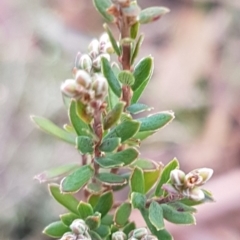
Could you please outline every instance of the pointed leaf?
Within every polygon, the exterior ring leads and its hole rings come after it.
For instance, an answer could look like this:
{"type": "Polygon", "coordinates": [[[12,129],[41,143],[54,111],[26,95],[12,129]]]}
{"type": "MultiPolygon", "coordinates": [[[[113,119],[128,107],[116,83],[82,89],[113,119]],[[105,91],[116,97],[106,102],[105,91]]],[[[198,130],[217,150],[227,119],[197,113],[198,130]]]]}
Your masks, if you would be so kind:
{"type": "Polygon", "coordinates": [[[77,149],[83,154],[92,154],[94,150],[94,143],[93,139],[87,136],[80,136],[76,138],[77,145],[77,149]]]}
{"type": "Polygon", "coordinates": [[[93,210],[92,206],[88,203],[86,203],[82,201],[81,200],[77,208],[78,211],[81,219],[86,219],[88,216],[93,215],[93,210]]]}
{"type": "Polygon", "coordinates": [[[112,69],[111,68],[109,61],[105,58],[103,58],[105,57],[101,58],[102,68],[102,72],[105,77],[107,80],[110,87],[116,96],[121,97],[121,86],[119,82],[112,69]]]}
{"type": "Polygon", "coordinates": [[[111,130],[104,138],[105,139],[107,139],[117,137],[121,138],[121,142],[123,142],[134,136],[138,131],[140,126],[140,124],[138,121],[130,120],[126,120],[111,130]]]}
{"type": "Polygon", "coordinates": [[[70,226],[72,222],[76,219],[81,218],[77,215],[72,213],[68,213],[60,215],[60,218],[63,224],[67,226],[70,226]]]}
{"type": "Polygon", "coordinates": [[[180,224],[189,225],[196,224],[196,221],[194,217],[191,213],[187,212],[180,212],[176,210],[172,207],[166,204],[162,204],[161,206],[163,210],[163,214],[164,218],[168,221],[176,224],[180,224]]]}
{"type": "Polygon", "coordinates": [[[177,202],[168,203],[168,205],[175,209],[176,211],[180,212],[184,212],[195,213],[197,211],[196,208],[194,208],[185,204],[184,204],[181,202],[177,201],[177,202]]]}
{"type": "Polygon", "coordinates": [[[153,108],[141,103],[136,103],[134,104],[133,104],[128,107],[127,106],[127,111],[128,111],[132,114],[137,114],[145,111],[149,111],[153,109],[153,108]]]}
{"type": "Polygon", "coordinates": [[[159,230],[157,231],[164,229],[164,228],[163,211],[161,207],[157,202],[153,201],[150,205],[149,210],[149,219],[151,223],[152,223],[154,227],[155,225],[156,230],[159,230]]]}
{"type": "Polygon", "coordinates": [[[58,179],[60,177],[62,177],[67,174],[71,172],[80,166],[79,165],[78,163],[70,163],[54,168],[52,168],[41,173],[35,176],[34,179],[40,180],[38,181],[41,183],[46,182],[46,181],[58,179]]]}
{"type": "Polygon", "coordinates": [[[138,139],[142,141],[143,140],[144,140],[155,133],[157,132],[155,131],[142,131],[144,132],[139,132],[134,135],[134,139],[138,139]]]}
{"type": "Polygon", "coordinates": [[[114,17],[107,12],[107,10],[112,4],[111,0],[93,0],[93,3],[95,7],[102,16],[107,22],[112,22],[114,21],[114,17]]]}
{"type": "Polygon", "coordinates": [[[179,164],[177,159],[175,157],[173,160],[166,165],[162,171],[161,176],[156,188],[155,192],[155,196],[159,196],[158,197],[163,195],[164,194],[164,190],[162,188],[163,184],[167,183],[170,178],[170,174],[172,170],[177,169],[179,168],[179,164]]]}
{"type": "Polygon", "coordinates": [[[139,22],[134,23],[131,27],[130,32],[130,36],[132,39],[136,39],[137,36],[139,31],[139,26],[140,26],[139,22]]]}
{"type": "Polygon", "coordinates": [[[91,230],[90,232],[89,230],[89,234],[91,238],[90,239],[98,240],[102,240],[101,236],[97,233],[95,231],[91,230]]]}
{"type": "Polygon", "coordinates": [[[163,7],[150,7],[141,11],[139,15],[139,22],[142,24],[144,24],[152,22],[157,20],[162,16],[171,11],[167,8],[163,7]]]}
{"type": "Polygon", "coordinates": [[[120,145],[121,139],[116,137],[113,138],[105,139],[104,138],[100,146],[99,147],[100,150],[104,152],[112,152],[120,145]]]}
{"type": "Polygon", "coordinates": [[[93,177],[94,173],[94,171],[90,165],[84,165],[72,173],[68,176],[63,179],[61,183],[61,191],[66,193],[68,192],[72,193],[77,192],[93,177]]]}
{"type": "Polygon", "coordinates": [[[121,53],[117,43],[113,35],[111,30],[107,24],[105,23],[103,26],[103,27],[106,31],[108,33],[109,39],[116,54],[119,56],[121,55],[121,53]]]}
{"type": "Polygon", "coordinates": [[[45,118],[36,116],[31,116],[31,120],[42,130],[49,134],[62,140],[66,142],[74,145],[75,143],[75,136],[60,128],[52,122],[49,120],[45,118]]]}
{"type": "Polygon", "coordinates": [[[99,194],[91,194],[88,198],[88,203],[94,208],[99,200],[100,196],[99,194]]]}
{"type": "Polygon", "coordinates": [[[124,226],[127,222],[129,217],[130,217],[131,212],[132,208],[131,210],[131,204],[127,202],[123,203],[117,208],[114,216],[114,220],[116,224],[120,226],[124,226]]]}
{"type": "Polygon", "coordinates": [[[60,192],[60,188],[59,185],[55,184],[49,184],[48,187],[50,192],[54,199],[66,208],[73,213],[77,214],[78,215],[77,207],[79,202],[73,195],[67,194],[63,194],[60,192]]]}
{"type": "Polygon", "coordinates": [[[85,219],[85,223],[88,225],[89,229],[93,230],[98,228],[100,226],[101,220],[101,214],[97,212],[95,212],[94,215],[90,216],[89,216],[85,219]]]}
{"type": "Polygon", "coordinates": [[[117,123],[120,118],[124,108],[125,104],[125,102],[121,102],[117,103],[113,109],[109,112],[108,113],[104,118],[103,127],[104,125],[104,130],[106,130],[110,128],[117,123]]]}
{"type": "Polygon", "coordinates": [[[99,173],[96,177],[97,179],[106,185],[113,186],[121,186],[125,184],[126,183],[126,179],[123,177],[119,175],[111,173],[99,173]]]}
{"type": "Polygon", "coordinates": [[[70,229],[70,228],[65,225],[60,221],[55,221],[57,222],[54,222],[48,225],[43,231],[43,233],[49,236],[54,238],[58,238],[62,237],[63,234],[71,230],[70,229]]]}
{"type": "Polygon", "coordinates": [[[140,210],[140,209],[144,209],[145,208],[146,200],[147,200],[145,195],[141,194],[142,193],[132,192],[131,195],[131,201],[133,208],[136,208],[140,210]]]}
{"type": "Polygon", "coordinates": [[[149,79],[152,74],[153,70],[153,58],[151,57],[148,57],[141,59],[137,65],[136,66],[133,73],[135,80],[134,84],[131,87],[133,91],[137,90],[143,83],[149,79]]]}
{"type": "Polygon", "coordinates": [[[111,234],[110,227],[105,225],[100,225],[97,229],[93,230],[103,239],[104,239],[111,234]]]}
{"type": "Polygon", "coordinates": [[[135,64],[134,63],[139,53],[141,45],[142,45],[144,39],[144,35],[142,34],[141,34],[138,39],[133,49],[132,48],[131,57],[131,64],[135,64]]]}
{"type": "Polygon", "coordinates": [[[143,170],[137,167],[133,170],[133,172],[130,178],[130,184],[131,192],[145,193],[143,192],[145,192],[144,185],[145,187],[144,180],[143,170]]]}
{"type": "Polygon", "coordinates": [[[94,211],[97,212],[101,213],[102,217],[103,217],[111,210],[113,203],[113,195],[112,191],[108,191],[108,192],[103,193],[100,197],[95,207],[94,206],[94,211]]]}
{"type": "Polygon", "coordinates": [[[131,101],[131,104],[137,103],[137,102],[141,96],[143,92],[148,84],[151,78],[150,76],[148,79],[139,86],[139,88],[134,91],[133,94],[131,101]]]}
{"type": "Polygon", "coordinates": [[[129,222],[129,223],[125,225],[122,231],[128,236],[129,233],[136,228],[135,222],[129,222]]]}
{"type": "Polygon", "coordinates": [[[157,181],[159,178],[162,167],[156,163],[155,169],[151,170],[144,170],[144,179],[145,193],[147,193],[157,182],[157,181]]]}
{"type": "Polygon", "coordinates": [[[76,101],[74,100],[72,100],[69,109],[69,118],[72,125],[78,136],[84,136],[88,135],[87,132],[87,131],[89,128],[88,124],[87,124],[80,118],[79,117],[76,112],[76,101]]]}
{"type": "Polygon", "coordinates": [[[84,122],[86,123],[84,124],[89,124],[92,120],[92,116],[89,115],[87,111],[87,105],[85,105],[80,101],[76,101],[76,112],[79,118],[84,122]]]}
{"type": "Polygon", "coordinates": [[[106,214],[102,219],[102,221],[101,221],[103,225],[108,225],[109,226],[113,224],[113,215],[109,214],[106,214]]]}
{"type": "Polygon", "coordinates": [[[170,111],[163,111],[143,118],[137,119],[141,124],[139,131],[139,132],[150,131],[154,131],[159,129],[163,127],[174,119],[174,113],[170,111]]]}

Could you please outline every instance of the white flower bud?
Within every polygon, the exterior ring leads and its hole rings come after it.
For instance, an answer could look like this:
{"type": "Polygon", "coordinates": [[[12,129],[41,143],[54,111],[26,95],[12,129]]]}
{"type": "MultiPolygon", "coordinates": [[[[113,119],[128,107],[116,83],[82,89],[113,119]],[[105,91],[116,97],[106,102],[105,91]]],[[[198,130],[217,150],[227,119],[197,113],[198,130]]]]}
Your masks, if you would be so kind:
{"type": "Polygon", "coordinates": [[[80,219],[75,219],[77,220],[74,220],[70,226],[70,228],[74,233],[78,235],[79,234],[84,234],[88,229],[87,225],[86,225],[84,220],[80,219]]]}
{"type": "Polygon", "coordinates": [[[134,237],[138,239],[140,239],[144,237],[144,236],[148,234],[148,230],[145,228],[138,228],[134,230],[133,229],[132,236],[133,237],[134,237]]]}
{"type": "Polygon", "coordinates": [[[185,177],[185,173],[183,171],[176,169],[175,169],[171,171],[170,176],[170,177],[172,184],[178,186],[178,187],[183,185],[185,177]]]}
{"type": "Polygon", "coordinates": [[[106,53],[100,55],[95,59],[93,61],[93,66],[96,70],[100,70],[101,66],[101,58],[104,57],[109,61],[110,61],[110,55],[106,53]]]}
{"type": "Polygon", "coordinates": [[[121,231],[116,231],[118,232],[114,232],[112,235],[112,240],[126,240],[127,238],[126,234],[125,233],[121,231]]]}
{"type": "Polygon", "coordinates": [[[87,89],[89,89],[91,86],[92,81],[91,77],[86,71],[82,70],[78,70],[75,77],[77,85],[79,85],[84,88],[87,89]]]}
{"type": "Polygon", "coordinates": [[[189,198],[195,201],[200,201],[204,199],[205,198],[205,194],[204,193],[201,189],[197,188],[193,188],[195,189],[191,189],[189,192],[189,198]]]}
{"type": "Polygon", "coordinates": [[[145,235],[145,236],[140,239],[142,240],[157,240],[159,239],[155,236],[150,234],[149,234],[145,235]]]}
{"type": "Polygon", "coordinates": [[[199,182],[197,186],[203,185],[204,184],[210,179],[213,174],[213,169],[207,168],[198,168],[200,169],[196,169],[191,172],[197,174],[201,177],[202,181],[200,183],[199,182]]]}
{"type": "Polygon", "coordinates": [[[109,36],[106,32],[104,33],[100,36],[99,41],[100,44],[104,43],[104,44],[110,41],[109,38],[109,36]]]}
{"type": "Polygon", "coordinates": [[[89,55],[87,54],[85,54],[81,56],[79,60],[79,64],[80,68],[88,72],[89,74],[92,68],[92,61],[89,55]]]}
{"type": "Polygon", "coordinates": [[[99,52],[99,41],[97,39],[93,39],[90,43],[88,47],[90,57],[93,59],[94,59],[98,56],[99,52]]]}
{"type": "Polygon", "coordinates": [[[96,99],[100,99],[103,100],[107,94],[108,92],[108,84],[106,78],[100,75],[97,75],[93,83],[92,88],[95,93],[95,97],[96,99]]]}
{"type": "Polygon", "coordinates": [[[65,95],[72,98],[77,96],[78,95],[77,86],[75,80],[71,79],[67,79],[66,81],[65,79],[65,82],[61,84],[61,92],[65,95]]]}
{"type": "Polygon", "coordinates": [[[66,232],[61,238],[60,240],[76,240],[77,238],[77,236],[71,232],[66,232]]]}

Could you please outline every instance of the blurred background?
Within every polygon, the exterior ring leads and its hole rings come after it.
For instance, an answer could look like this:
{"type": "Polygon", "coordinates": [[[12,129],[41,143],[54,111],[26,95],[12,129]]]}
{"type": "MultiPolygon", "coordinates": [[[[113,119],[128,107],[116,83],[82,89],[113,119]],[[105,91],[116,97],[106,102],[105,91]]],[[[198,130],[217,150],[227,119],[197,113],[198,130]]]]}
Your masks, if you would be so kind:
{"type": "MultiPolygon", "coordinates": [[[[197,218],[197,226],[185,227],[168,226],[176,240],[217,240],[221,239],[240,240],[240,68],[240,0],[139,0],[141,8],[154,5],[170,7],[171,12],[155,23],[145,26],[141,29],[145,34],[145,40],[139,57],[151,54],[155,60],[154,76],[141,101],[155,107],[156,111],[173,110],[177,118],[169,125],[142,144],[142,156],[166,163],[174,157],[179,159],[182,169],[187,172],[197,167],[212,167],[216,173],[206,187],[213,192],[216,202],[199,207],[197,218]]],[[[49,195],[45,184],[40,185],[33,177],[44,170],[71,161],[77,161],[80,157],[72,147],[58,141],[35,128],[29,118],[31,114],[47,117],[60,126],[67,122],[67,114],[62,102],[59,86],[65,79],[70,78],[75,56],[78,51],[85,51],[91,38],[99,36],[102,32],[102,18],[96,13],[90,0],[38,0],[30,1],[0,0],[0,240],[37,239],[48,240],[40,233],[46,224],[57,219],[59,214],[65,212],[49,195]]]]}

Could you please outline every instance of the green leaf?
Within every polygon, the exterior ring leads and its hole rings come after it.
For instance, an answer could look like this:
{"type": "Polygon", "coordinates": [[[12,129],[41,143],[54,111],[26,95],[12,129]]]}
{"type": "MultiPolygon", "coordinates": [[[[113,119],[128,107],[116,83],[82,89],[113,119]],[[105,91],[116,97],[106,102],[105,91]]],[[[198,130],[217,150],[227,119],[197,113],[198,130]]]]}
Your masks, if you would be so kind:
{"type": "Polygon", "coordinates": [[[78,137],[77,137],[76,141],[77,145],[77,149],[83,154],[92,154],[94,150],[94,143],[93,139],[87,136],[80,136],[78,137]]]}
{"type": "Polygon", "coordinates": [[[97,233],[94,231],[89,231],[89,234],[91,238],[90,239],[98,240],[102,240],[101,236],[97,233]]]}
{"type": "Polygon", "coordinates": [[[136,39],[137,36],[139,31],[139,26],[140,26],[139,22],[134,23],[131,27],[130,32],[130,36],[132,39],[136,39]]]}
{"type": "Polygon", "coordinates": [[[111,67],[109,62],[105,57],[101,58],[101,62],[102,72],[106,79],[107,79],[109,86],[112,90],[116,96],[121,97],[122,89],[121,91],[121,86],[111,67]]]}
{"type": "Polygon", "coordinates": [[[155,131],[145,131],[143,132],[139,132],[134,135],[134,139],[138,139],[142,141],[143,140],[147,138],[157,132],[155,131]]]}
{"type": "Polygon", "coordinates": [[[68,193],[73,193],[77,192],[93,177],[94,173],[94,171],[90,165],[84,165],[72,173],[68,176],[63,179],[61,183],[61,191],[65,193],[70,192],[68,193]]]}
{"type": "Polygon", "coordinates": [[[87,107],[88,106],[84,104],[80,101],[76,101],[76,111],[77,115],[85,124],[89,124],[92,120],[92,116],[88,114],[87,107]]]}
{"type": "Polygon", "coordinates": [[[103,239],[104,239],[111,234],[110,227],[105,225],[100,225],[97,229],[93,230],[103,239]]]}
{"type": "Polygon", "coordinates": [[[36,116],[31,116],[31,120],[42,130],[49,134],[62,140],[66,142],[74,145],[75,143],[75,136],[62,129],[49,120],[45,118],[36,116]]]}
{"type": "Polygon", "coordinates": [[[166,204],[162,204],[161,206],[163,210],[163,215],[166,220],[173,223],[178,224],[182,224],[189,225],[196,224],[196,221],[194,217],[191,213],[187,212],[180,212],[176,210],[172,207],[166,204]]]}
{"type": "Polygon", "coordinates": [[[127,108],[126,110],[130,112],[132,114],[137,114],[145,111],[149,111],[153,109],[153,108],[141,103],[136,103],[134,104],[133,104],[128,107],[127,108]]]}
{"type": "Polygon", "coordinates": [[[48,225],[43,231],[43,233],[49,236],[54,238],[58,238],[62,237],[63,234],[71,230],[70,229],[70,228],[65,225],[60,221],[55,221],[57,222],[54,222],[48,225]]]}
{"type": "Polygon", "coordinates": [[[90,216],[88,216],[85,220],[86,224],[88,225],[89,229],[93,230],[98,228],[100,226],[101,220],[101,214],[97,212],[95,212],[94,215],[90,216]]]}
{"type": "Polygon", "coordinates": [[[104,152],[112,152],[120,145],[121,139],[116,137],[113,138],[105,139],[104,138],[100,146],[99,147],[100,150],[104,152]]]}
{"type": "Polygon", "coordinates": [[[79,206],[78,204],[77,209],[79,213],[81,219],[86,219],[88,216],[93,215],[93,210],[92,206],[88,203],[81,201],[80,200],[79,206]]]}
{"type": "Polygon", "coordinates": [[[177,159],[175,158],[167,164],[164,168],[161,174],[160,179],[157,185],[155,192],[155,196],[159,196],[158,197],[163,195],[164,194],[164,190],[162,188],[163,184],[167,183],[168,182],[170,178],[170,174],[172,170],[180,168],[179,167],[179,163],[177,159]]]}
{"type": "Polygon", "coordinates": [[[79,216],[75,214],[71,213],[68,213],[60,215],[60,218],[63,224],[67,226],[70,226],[71,224],[74,220],[79,218],[79,216]]]}
{"type": "Polygon", "coordinates": [[[136,228],[135,222],[129,222],[129,223],[125,225],[122,231],[128,236],[129,233],[136,228]]]}
{"type": "Polygon", "coordinates": [[[55,184],[49,184],[48,186],[50,193],[56,201],[60,203],[63,206],[73,213],[77,214],[78,215],[77,207],[79,202],[73,195],[67,194],[63,194],[60,192],[60,188],[59,185],[55,184]]]}
{"type": "Polygon", "coordinates": [[[104,225],[108,225],[109,226],[113,224],[113,215],[109,214],[106,214],[102,219],[101,223],[104,225]]]}
{"type": "Polygon", "coordinates": [[[112,5],[112,1],[110,0],[93,0],[93,3],[95,7],[102,16],[107,22],[112,22],[114,21],[114,17],[108,13],[107,14],[107,9],[112,5]]]}
{"type": "Polygon", "coordinates": [[[118,77],[119,83],[120,81],[123,85],[132,86],[134,84],[135,80],[133,75],[130,71],[126,70],[124,70],[120,72],[118,76],[118,77]]]}
{"type": "Polygon", "coordinates": [[[100,197],[100,195],[98,194],[91,194],[88,198],[88,203],[91,204],[92,207],[94,208],[96,205],[100,197]]]}
{"type": "Polygon", "coordinates": [[[91,182],[86,185],[86,189],[89,193],[98,194],[102,192],[103,188],[102,189],[102,184],[98,182],[91,182]]]}
{"type": "Polygon", "coordinates": [[[99,173],[96,177],[97,179],[106,185],[113,186],[121,186],[125,184],[126,183],[126,179],[123,177],[119,175],[111,173],[99,173]]]}
{"type": "Polygon", "coordinates": [[[142,34],[141,34],[138,39],[134,47],[131,52],[131,64],[135,64],[134,63],[139,53],[141,45],[142,45],[144,39],[144,35],[142,34]]]}
{"type": "Polygon", "coordinates": [[[52,168],[41,173],[35,176],[34,179],[40,180],[38,181],[41,183],[51,180],[54,180],[64,176],[65,175],[71,172],[80,166],[79,165],[78,163],[70,163],[58,167],[52,168]]]}
{"type": "Polygon", "coordinates": [[[127,222],[129,217],[130,217],[131,212],[132,208],[131,210],[131,204],[127,202],[123,203],[117,208],[114,216],[114,220],[116,224],[120,226],[124,226],[127,222]]]}
{"type": "Polygon", "coordinates": [[[118,103],[117,103],[113,109],[109,112],[108,113],[104,119],[103,123],[104,129],[105,130],[109,129],[110,128],[115,124],[117,123],[120,118],[124,108],[125,104],[125,102],[120,102],[118,103]]]}
{"type": "Polygon", "coordinates": [[[144,24],[152,22],[157,20],[170,11],[168,8],[162,7],[150,7],[141,11],[139,15],[139,22],[142,24],[144,24]]]}
{"type": "Polygon", "coordinates": [[[101,167],[106,168],[110,168],[123,166],[131,164],[138,156],[139,155],[138,151],[134,148],[129,148],[122,151],[116,153],[110,154],[109,154],[105,157],[96,158],[95,160],[101,167]]]}
{"type": "Polygon", "coordinates": [[[149,209],[149,219],[151,223],[152,223],[154,227],[155,225],[156,230],[159,230],[157,231],[164,229],[164,228],[163,211],[161,207],[157,202],[153,201],[154,202],[151,202],[149,209]]]}
{"type": "Polygon", "coordinates": [[[132,174],[130,178],[130,184],[131,192],[145,193],[145,189],[144,178],[143,170],[137,167],[135,167],[132,174]]]}
{"type": "Polygon", "coordinates": [[[153,70],[153,58],[151,57],[146,57],[142,59],[141,59],[137,65],[136,66],[133,73],[135,80],[134,84],[131,87],[133,91],[137,90],[143,83],[149,79],[152,74],[153,70]]]}
{"type": "Polygon", "coordinates": [[[176,211],[181,212],[186,212],[193,213],[197,212],[196,208],[194,208],[185,204],[184,204],[181,202],[177,201],[177,202],[168,203],[168,205],[175,209],[176,211]]]}
{"type": "Polygon", "coordinates": [[[143,118],[137,119],[141,124],[139,131],[139,132],[150,131],[154,131],[159,129],[163,127],[174,119],[174,113],[170,111],[163,111],[165,112],[160,112],[143,118]]]}
{"type": "Polygon", "coordinates": [[[72,100],[69,109],[69,118],[72,125],[78,136],[86,136],[88,135],[87,132],[89,130],[89,126],[83,121],[79,117],[76,112],[76,101],[74,100],[72,100]]]}
{"type": "Polygon", "coordinates": [[[116,54],[119,56],[121,55],[121,52],[115,39],[113,35],[111,30],[107,24],[105,23],[103,26],[103,27],[106,31],[109,37],[109,39],[116,54]]]}
{"type": "Polygon", "coordinates": [[[113,195],[112,191],[108,191],[108,192],[103,193],[100,197],[95,207],[94,206],[94,211],[97,212],[101,213],[102,218],[103,217],[111,210],[113,203],[113,195]]]}
{"type": "Polygon", "coordinates": [[[144,170],[155,170],[158,165],[155,161],[148,159],[146,159],[138,158],[135,162],[130,165],[130,167],[138,167],[144,170]]]}
{"type": "Polygon", "coordinates": [[[156,184],[158,179],[159,179],[160,173],[162,169],[161,165],[160,165],[156,163],[155,169],[148,170],[144,170],[144,179],[145,193],[146,193],[150,190],[151,190],[154,185],[156,184]]]}
{"type": "Polygon", "coordinates": [[[151,77],[149,77],[146,81],[142,83],[138,89],[133,92],[133,95],[131,100],[131,104],[133,104],[137,102],[141,96],[143,92],[148,84],[149,81],[151,77]]]}
{"type": "Polygon", "coordinates": [[[136,192],[132,192],[131,195],[131,201],[133,208],[136,208],[140,210],[140,209],[144,209],[145,208],[146,200],[147,202],[146,196],[140,193],[136,192]]]}
{"type": "Polygon", "coordinates": [[[140,126],[140,124],[138,121],[130,120],[126,120],[111,130],[104,138],[105,139],[107,139],[117,137],[121,138],[121,142],[123,142],[134,136],[138,131],[140,126]]]}

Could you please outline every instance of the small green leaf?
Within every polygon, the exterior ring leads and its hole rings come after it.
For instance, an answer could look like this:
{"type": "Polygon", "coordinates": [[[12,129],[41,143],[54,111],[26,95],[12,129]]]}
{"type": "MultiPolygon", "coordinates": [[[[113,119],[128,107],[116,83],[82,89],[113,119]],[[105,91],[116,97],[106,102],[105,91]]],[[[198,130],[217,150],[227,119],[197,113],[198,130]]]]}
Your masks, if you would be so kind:
{"type": "Polygon", "coordinates": [[[158,231],[164,229],[164,228],[163,211],[161,207],[157,202],[153,201],[150,205],[149,210],[149,219],[150,221],[155,227],[158,231]]]}
{"type": "Polygon", "coordinates": [[[121,186],[125,184],[126,183],[126,179],[123,177],[119,175],[111,173],[99,173],[96,177],[97,179],[106,185],[113,186],[121,186]]]}
{"type": "Polygon", "coordinates": [[[170,11],[168,8],[162,7],[150,7],[141,11],[139,15],[139,22],[142,24],[144,24],[152,22],[157,20],[170,11]]]}
{"type": "Polygon", "coordinates": [[[105,57],[101,58],[102,68],[102,72],[105,77],[107,80],[110,87],[116,96],[121,97],[122,89],[121,91],[121,86],[119,82],[112,69],[111,68],[109,61],[105,58],[103,58],[105,57]]]}
{"type": "Polygon", "coordinates": [[[96,205],[100,197],[100,195],[98,194],[91,194],[88,198],[88,203],[94,208],[96,205]]]}
{"type": "Polygon", "coordinates": [[[191,213],[187,212],[180,212],[176,210],[172,207],[166,204],[162,204],[161,206],[163,210],[163,215],[166,220],[173,223],[178,224],[182,224],[189,225],[196,224],[196,221],[194,217],[191,213]]]}
{"type": "Polygon", "coordinates": [[[143,140],[147,138],[157,132],[155,131],[142,131],[144,132],[139,132],[134,135],[134,139],[138,139],[142,141],[143,140]]]}
{"type": "Polygon", "coordinates": [[[113,215],[109,214],[106,214],[102,219],[101,223],[104,225],[108,225],[109,226],[113,224],[113,215]]]}
{"type": "Polygon", "coordinates": [[[115,124],[117,123],[120,118],[124,108],[125,104],[125,102],[120,102],[118,103],[117,103],[113,109],[109,112],[108,113],[104,119],[103,123],[104,129],[105,130],[109,129],[110,128],[115,124]]]}
{"type": "Polygon", "coordinates": [[[36,116],[31,116],[31,120],[42,130],[49,134],[62,140],[66,142],[74,145],[75,143],[75,136],[60,128],[52,122],[49,120],[45,118],[36,116]]]}
{"type": "Polygon", "coordinates": [[[140,26],[139,22],[134,23],[131,27],[130,32],[130,36],[132,39],[136,39],[137,36],[139,31],[139,26],[140,26]]]}
{"type": "Polygon", "coordinates": [[[121,52],[115,39],[113,35],[111,30],[107,24],[105,23],[103,26],[103,27],[106,31],[108,33],[109,39],[116,54],[119,56],[121,55],[121,52]]]}
{"type": "Polygon", "coordinates": [[[48,187],[50,192],[54,199],[58,202],[63,206],[73,213],[77,214],[78,215],[77,207],[79,202],[73,195],[67,194],[63,194],[60,192],[60,188],[59,185],[55,184],[49,184],[48,187]]]}
{"type": "Polygon", "coordinates": [[[147,200],[145,195],[141,194],[142,193],[132,192],[131,195],[131,201],[133,208],[136,208],[140,210],[140,209],[144,209],[145,208],[146,200],[147,200]]]}
{"type": "Polygon", "coordinates": [[[102,184],[98,182],[91,182],[86,185],[86,189],[89,193],[98,194],[102,192],[103,188],[102,189],[102,184]]]}
{"type": "Polygon", "coordinates": [[[70,226],[71,224],[74,220],[79,218],[79,216],[75,214],[71,213],[68,213],[60,215],[60,218],[63,224],[67,226],[70,226]]]}
{"type": "Polygon", "coordinates": [[[130,71],[124,70],[125,71],[121,71],[118,76],[118,78],[119,82],[120,82],[124,85],[132,86],[134,84],[135,80],[133,75],[130,71]]]}
{"type": "Polygon", "coordinates": [[[136,121],[132,120],[126,120],[111,130],[104,138],[105,139],[107,139],[117,137],[121,138],[121,142],[123,142],[134,136],[138,131],[140,126],[140,123],[136,121]]]}
{"type": "Polygon", "coordinates": [[[135,167],[132,174],[130,178],[130,184],[131,192],[133,192],[144,193],[145,191],[144,177],[143,170],[137,167],[135,167]]]}
{"type": "Polygon", "coordinates": [[[97,229],[93,230],[103,239],[104,239],[111,234],[110,227],[105,225],[100,225],[97,229]]]}
{"type": "Polygon", "coordinates": [[[81,200],[77,208],[78,211],[81,219],[86,219],[88,216],[93,215],[93,210],[92,206],[88,203],[86,203],[82,201],[81,200]]]}
{"type": "Polygon", "coordinates": [[[129,222],[129,223],[125,225],[122,231],[128,236],[129,233],[136,228],[135,222],[129,222]]]}
{"type": "Polygon", "coordinates": [[[156,163],[155,169],[151,170],[144,170],[144,179],[145,193],[146,193],[150,190],[151,190],[153,186],[157,183],[157,181],[159,178],[162,167],[156,163]]]}
{"type": "Polygon", "coordinates": [[[89,231],[89,234],[91,238],[90,239],[98,240],[102,240],[101,236],[97,233],[94,231],[89,231]]]}
{"type": "Polygon", "coordinates": [[[114,21],[114,17],[108,13],[107,14],[107,9],[112,5],[112,1],[110,0],[93,0],[93,3],[95,7],[102,16],[107,22],[112,22],[114,21]]]}
{"type": "Polygon", "coordinates": [[[103,217],[109,212],[112,207],[113,203],[113,195],[112,191],[108,191],[108,192],[103,193],[100,197],[95,207],[94,208],[94,212],[98,212],[101,213],[102,218],[103,217]]]}
{"type": "Polygon", "coordinates": [[[94,143],[93,139],[87,136],[80,136],[78,137],[77,137],[76,141],[77,145],[77,149],[83,154],[92,154],[94,149],[94,143]]]}
{"type": "Polygon", "coordinates": [[[69,118],[72,125],[78,136],[84,136],[88,135],[87,132],[88,129],[89,131],[89,126],[83,121],[79,117],[76,112],[76,101],[74,100],[72,100],[69,109],[69,118]]]}
{"type": "Polygon", "coordinates": [[[154,131],[159,129],[163,127],[174,119],[174,113],[170,111],[163,111],[165,112],[160,112],[143,118],[137,119],[141,124],[139,131],[139,132],[150,131],[154,131]]]}
{"type": "Polygon", "coordinates": [[[142,83],[138,89],[133,92],[133,95],[131,100],[131,104],[133,104],[137,102],[141,96],[143,92],[148,84],[151,77],[149,77],[146,81],[142,83]]]}
{"type": "Polygon", "coordinates": [[[87,124],[89,124],[92,120],[92,116],[88,114],[87,109],[87,105],[85,105],[80,101],[76,101],[76,112],[78,116],[81,120],[87,124]]]}
{"type": "Polygon", "coordinates": [[[114,159],[107,156],[108,157],[104,157],[96,158],[95,161],[99,166],[106,169],[111,168],[116,168],[120,167],[124,165],[124,163],[119,161],[116,162],[114,159]]]}
{"type": "Polygon", "coordinates": [[[54,180],[64,176],[65,175],[71,172],[80,166],[79,165],[78,163],[70,163],[54,168],[52,168],[41,173],[35,176],[34,179],[40,180],[38,181],[41,183],[51,180],[54,180]]]}
{"type": "Polygon", "coordinates": [[[101,220],[101,214],[97,212],[95,212],[94,215],[90,216],[88,216],[85,220],[86,224],[88,225],[89,229],[93,230],[98,228],[100,226],[101,220]]]}
{"type": "Polygon", "coordinates": [[[121,139],[116,137],[113,138],[105,139],[104,138],[100,146],[99,147],[100,150],[104,152],[112,152],[120,145],[121,139]]]}
{"type": "Polygon", "coordinates": [[[61,191],[65,193],[69,192],[72,193],[78,192],[91,178],[94,174],[94,171],[90,165],[84,165],[72,173],[68,176],[63,179],[61,183],[61,191]]]}
{"type": "Polygon", "coordinates": [[[141,45],[142,45],[144,39],[144,35],[142,34],[141,34],[138,39],[134,47],[131,52],[131,64],[135,64],[134,63],[139,53],[141,45]]]}
{"type": "Polygon", "coordinates": [[[65,225],[60,221],[55,221],[57,222],[54,222],[48,225],[43,231],[43,233],[49,236],[54,238],[58,238],[62,237],[63,234],[71,230],[70,229],[70,228],[65,225]]]}
{"type": "Polygon", "coordinates": [[[158,197],[163,195],[164,194],[164,190],[162,188],[163,184],[167,183],[170,178],[170,174],[172,170],[179,168],[179,164],[177,159],[175,158],[167,164],[164,168],[161,174],[160,179],[157,185],[155,192],[155,196],[159,196],[158,197]]]}
{"type": "Polygon", "coordinates": [[[153,58],[151,57],[146,57],[142,59],[141,59],[137,65],[136,66],[133,73],[135,80],[134,84],[131,87],[133,91],[137,90],[143,83],[149,79],[152,74],[153,70],[153,58]]]}
{"type": "Polygon", "coordinates": [[[130,217],[131,212],[132,208],[131,210],[131,204],[127,202],[123,203],[117,208],[114,216],[114,220],[116,224],[120,226],[124,226],[127,222],[129,217],[130,217]]]}
{"type": "Polygon", "coordinates": [[[197,211],[196,208],[194,208],[185,204],[184,204],[181,202],[177,201],[177,202],[168,203],[168,205],[175,209],[176,211],[180,212],[184,212],[195,213],[197,211]]]}
{"type": "Polygon", "coordinates": [[[138,167],[144,170],[155,170],[157,165],[158,164],[154,161],[149,159],[144,159],[140,158],[138,159],[133,163],[129,166],[132,167],[138,167]]]}
{"type": "Polygon", "coordinates": [[[149,111],[153,109],[153,108],[141,103],[137,103],[133,104],[128,107],[127,108],[126,110],[132,114],[137,114],[145,111],[149,111]]]}

